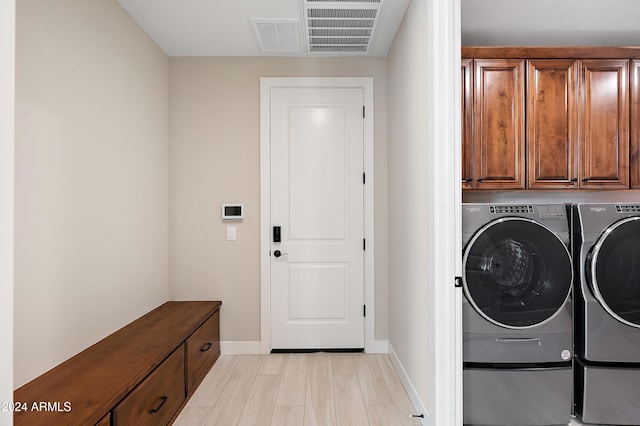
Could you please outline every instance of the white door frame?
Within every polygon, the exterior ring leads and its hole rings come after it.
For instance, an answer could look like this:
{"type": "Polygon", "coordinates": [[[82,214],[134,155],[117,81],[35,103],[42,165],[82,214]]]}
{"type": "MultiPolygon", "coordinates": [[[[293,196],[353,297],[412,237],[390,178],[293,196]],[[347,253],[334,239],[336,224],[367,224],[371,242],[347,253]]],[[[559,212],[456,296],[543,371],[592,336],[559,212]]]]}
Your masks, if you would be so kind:
{"type": "Polygon", "coordinates": [[[429,352],[432,375],[429,381],[429,406],[434,409],[429,418],[429,425],[463,425],[462,291],[452,284],[454,277],[462,275],[461,204],[462,200],[461,179],[461,94],[460,90],[461,0],[436,0],[427,2],[426,26],[427,40],[427,119],[428,131],[427,142],[432,148],[431,176],[435,179],[443,176],[448,178],[439,180],[433,187],[433,204],[440,207],[433,212],[433,239],[437,242],[441,255],[434,271],[435,285],[431,286],[429,308],[433,310],[429,327],[430,345],[429,352]]]}
{"type": "Polygon", "coordinates": [[[364,187],[364,235],[366,239],[366,249],[364,253],[364,299],[366,306],[365,329],[365,352],[386,352],[386,348],[376,348],[375,336],[374,257],[375,248],[374,231],[374,129],[373,78],[369,77],[355,78],[331,77],[302,77],[300,78],[260,78],[260,163],[261,219],[260,240],[261,276],[260,280],[261,296],[261,353],[265,354],[271,351],[270,255],[271,243],[271,219],[270,215],[271,185],[270,137],[271,131],[270,109],[272,88],[363,88],[364,102],[366,112],[364,122],[364,165],[366,176],[366,183],[364,187]]]}
{"type": "MultiPolygon", "coordinates": [[[[14,285],[14,198],[15,110],[15,41],[16,5],[14,0],[2,1],[0,3],[0,92],[2,96],[0,100],[0,295],[0,334],[3,343],[0,349],[0,375],[3,379],[0,383],[0,401],[13,401],[13,341],[14,285]]],[[[0,412],[0,425],[12,425],[12,413],[0,412]]]]}

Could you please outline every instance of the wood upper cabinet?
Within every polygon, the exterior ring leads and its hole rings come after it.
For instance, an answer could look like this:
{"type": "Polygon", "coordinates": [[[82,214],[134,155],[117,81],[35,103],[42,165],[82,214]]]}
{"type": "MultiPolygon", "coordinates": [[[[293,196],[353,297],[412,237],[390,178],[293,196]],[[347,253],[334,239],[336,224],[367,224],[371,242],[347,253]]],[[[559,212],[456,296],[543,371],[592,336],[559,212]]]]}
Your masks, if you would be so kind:
{"type": "Polygon", "coordinates": [[[471,188],[473,180],[472,159],[472,131],[473,101],[472,93],[473,61],[470,59],[462,59],[461,64],[461,106],[462,110],[461,125],[462,155],[462,189],[471,188]]]}
{"type": "Polygon", "coordinates": [[[558,189],[578,187],[577,125],[578,121],[577,99],[578,93],[578,60],[528,60],[527,65],[527,86],[526,117],[527,139],[527,187],[534,189],[553,188],[558,189]]]}
{"type": "Polygon", "coordinates": [[[462,168],[462,188],[467,189],[610,189],[640,188],[640,48],[534,48],[469,47],[462,49],[462,168]]]}
{"type": "Polygon", "coordinates": [[[629,188],[629,99],[628,60],[618,60],[612,59],[602,60],[581,60],[581,110],[579,124],[579,170],[580,188],[588,189],[611,188],[629,188]]]}
{"type": "Polygon", "coordinates": [[[631,76],[630,80],[631,98],[630,121],[630,187],[636,189],[640,189],[640,60],[633,60],[631,63],[631,76]]]}
{"type": "Polygon", "coordinates": [[[481,189],[523,189],[525,185],[525,138],[524,127],[525,61],[517,59],[475,59],[474,64],[474,110],[473,125],[474,131],[471,162],[473,180],[471,187],[481,189]]]}

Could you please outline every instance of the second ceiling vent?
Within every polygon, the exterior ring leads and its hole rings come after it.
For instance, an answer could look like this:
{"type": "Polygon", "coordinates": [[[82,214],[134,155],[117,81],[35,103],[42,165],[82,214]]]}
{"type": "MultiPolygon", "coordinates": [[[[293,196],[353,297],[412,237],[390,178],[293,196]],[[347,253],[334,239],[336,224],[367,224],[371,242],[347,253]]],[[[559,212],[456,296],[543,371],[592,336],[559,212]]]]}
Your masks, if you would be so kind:
{"type": "Polygon", "coordinates": [[[382,10],[383,0],[337,0],[331,1],[303,0],[303,14],[305,37],[308,53],[367,53],[372,43],[382,10]]]}
{"type": "Polygon", "coordinates": [[[299,19],[269,19],[257,19],[251,18],[250,21],[256,40],[261,51],[273,53],[284,53],[301,52],[302,48],[300,40],[299,19]]]}

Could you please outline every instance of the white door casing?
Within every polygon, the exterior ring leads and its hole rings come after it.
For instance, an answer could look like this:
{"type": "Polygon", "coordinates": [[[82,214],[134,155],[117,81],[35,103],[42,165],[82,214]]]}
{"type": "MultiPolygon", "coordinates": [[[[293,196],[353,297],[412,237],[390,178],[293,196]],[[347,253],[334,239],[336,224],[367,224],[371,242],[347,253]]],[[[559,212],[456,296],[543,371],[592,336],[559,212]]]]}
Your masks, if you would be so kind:
{"type": "Polygon", "coordinates": [[[375,348],[373,333],[373,178],[372,78],[262,78],[261,83],[261,297],[262,314],[261,353],[267,353],[274,349],[364,348],[370,352],[382,352],[375,348]],[[273,243],[272,226],[281,226],[282,243],[273,243]],[[285,254],[279,257],[270,256],[276,249],[285,254]],[[364,185],[363,172],[372,171],[364,185]],[[363,318],[363,305],[367,305],[367,316],[363,318]],[[363,238],[367,239],[367,251],[363,246],[363,238]],[[355,144],[346,141],[354,139],[361,141],[355,144]],[[363,106],[369,110],[363,118],[363,106]]]}

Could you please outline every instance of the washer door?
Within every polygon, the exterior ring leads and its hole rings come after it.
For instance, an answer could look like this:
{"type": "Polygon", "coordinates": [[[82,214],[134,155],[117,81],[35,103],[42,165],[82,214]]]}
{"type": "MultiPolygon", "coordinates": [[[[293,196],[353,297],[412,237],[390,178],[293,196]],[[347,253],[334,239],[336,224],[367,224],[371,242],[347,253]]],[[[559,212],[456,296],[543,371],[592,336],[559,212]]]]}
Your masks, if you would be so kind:
{"type": "Polygon", "coordinates": [[[596,298],[609,314],[625,324],[640,328],[640,217],[629,217],[615,223],[603,232],[594,246],[587,259],[587,269],[586,273],[592,290],[596,298]]]}
{"type": "Polygon", "coordinates": [[[548,228],[533,220],[515,217],[498,219],[487,224],[475,234],[465,249],[463,260],[464,271],[463,284],[466,297],[479,313],[494,324],[509,328],[526,328],[541,324],[553,318],[563,307],[570,293],[573,273],[570,255],[563,241],[548,228]]]}

